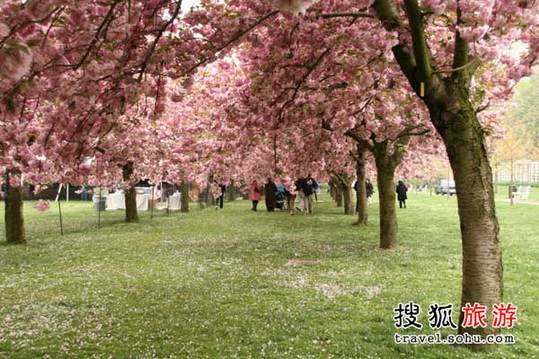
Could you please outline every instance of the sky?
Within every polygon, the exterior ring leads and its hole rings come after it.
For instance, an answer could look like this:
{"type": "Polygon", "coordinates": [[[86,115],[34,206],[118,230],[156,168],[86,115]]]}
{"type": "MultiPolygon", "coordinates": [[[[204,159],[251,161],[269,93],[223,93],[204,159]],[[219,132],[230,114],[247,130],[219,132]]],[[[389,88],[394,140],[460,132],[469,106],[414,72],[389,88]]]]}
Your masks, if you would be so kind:
{"type": "Polygon", "coordinates": [[[194,4],[195,5],[199,4],[200,0],[183,0],[182,3],[182,8],[183,10],[187,10],[191,8],[194,4]]]}

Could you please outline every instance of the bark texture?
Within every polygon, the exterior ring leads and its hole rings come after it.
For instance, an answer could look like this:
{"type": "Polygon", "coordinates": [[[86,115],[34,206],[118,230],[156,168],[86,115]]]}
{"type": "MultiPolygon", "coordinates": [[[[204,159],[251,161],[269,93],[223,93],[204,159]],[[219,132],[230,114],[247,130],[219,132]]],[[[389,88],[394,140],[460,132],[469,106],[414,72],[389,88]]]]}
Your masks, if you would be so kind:
{"type": "MultiPolygon", "coordinates": [[[[492,179],[492,173],[487,154],[484,132],[477,117],[477,112],[472,103],[470,91],[473,77],[477,67],[472,60],[468,43],[457,29],[454,34],[453,70],[448,76],[435,70],[440,67],[430,49],[424,27],[424,15],[417,0],[403,0],[406,20],[404,21],[393,0],[375,0],[373,4],[376,15],[387,30],[408,32],[411,36],[411,47],[405,43],[399,43],[391,49],[403,73],[418,96],[424,101],[430,112],[430,119],[443,139],[454,176],[456,186],[463,252],[462,305],[477,302],[490,308],[495,303],[502,303],[503,296],[502,256],[499,237],[499,227],[495,211],[494,193],[492,179]]],[[[459,332],[484,335],[498,332],[496,328],[463,328],[460,324],[459,332]]],[[[460,9],[457,9],[456,25],[464,23],[460,9]]]]}
{"type": "Polygon", "coordinates": [[[396,168],[400,164],[405,153],[405,149],[409,142],[412,135],[418,134],[422,132],[413,132],[413,129],[405,128],[393,143],[386,140],[379,142],[372,140],[372,144],[364,143],[374,156],[377,173],[377,180],[379,201],[380,223],[380,248],[385,249],[392,249],[398,247],[398,233],[396,211],[396,196],[394,176],[396,168]]]}
{"type": "MultiPolygon", "coordinates": [[[[130,185],[126,185],[124,190],[125,198],[125,221],[129,223],[134,223],[139,221],[138,215],[136,199],[136,190],[134,186],[130,185]]],[[[133,163],[134,162],[130,161],[123,166],[123,180],[128,184],[131,179],[132,174],[133,176],[133,163]]]]}
{"type": "Polygon", "coordinates": [[[22,244],[26,243],[23,212],[23,198],[22,187],[13,187],[8,185],[7,190],[7,197],[5,201],[5,220],[6,242],[12,244],[22,244]]]}
{"type": "Polygon", "coordinates": [[[359,225],[367,225],[368,221],[368,209],[366,187],[366,149],[362,146],[358,144],[358,148],[356,160],[356,173],[357,181],[356,190],[357,212],[357,216],[358,216],[356,224],[359,225]]]}
{"type": "MultiPolygon", "coordinates": [[[[485,140],[481,126],[473,109],[464,101],[460,101],[460,110],[456,113],[443,112],[438,114],[440,118],[438,129],[444,141],[455,179],[462,242],[463,258],[462,267],[463,271],[461,303],[481,303],[489,308],[503,301],[503,276],[502,255],[499,237],[499,227],[495,211],[494,193],[491,168],[489,163],[485,140]]],[[[464,328],[460,327],[459,332],[466,332],[472,334],[490,334],[498,331],[494,328],[464,328]]]]}
{"type": "Polygon", "coordinates": [[[344,214],[348,214],[351,215],[355,213],[353,197],[352,188],[353,179],[344,173],[340,173],[332,172],[333,183],[334,182],[337,189],[337,203],[339,208],[341,203],[344,210],[344,214]]]}
{"type": "Polygon", "coordinates": [[[329,183],[330,195],[335,202],[336,202],[337,207],[341,207],[343,203],[343,201],[341,189],[339,183],[337,179],[334,175],[331,175],[330,178],[329,183]]]}
{"type": "Polygon", "coordinates": [[[396,198],[394,176],[394,168],[388,165],[387,162],[382,159],[376,159],[377,175],[377,180],[379,200],[380,224],[380,248],[385,249],[392,249],[397,247],[398,243],[398,231],[396,211],[396,198]]]}
{"type": "Polygon", "coordinates": [[[205,207],[209,207],[215,205],[215,200],[211,191],[211,187],[210,182],[208,182],[204,193],[205,197],[204,198],[205,207]]]}
{"type": "Polygon", "coordinates": [[[343,207],[343,194],[341,188],[338,186],[336,186],[335,189],[335,197],[334,197],[336,204],[337,207],[343,207]]]}
{"type": "Polygon", "coordinates": [[[346,183],[343,183],[342,188],[343,200],[344,210],[344,214],[351,215],[353,215],[355,212],[352,189],[350,182],[346,183]]]}
{"type": "Polygon", "coordinates": [[[228,187],[227,190],[227,200],[231,202],[236,200],[237,198],[237,189],[233,180],[231,183],[228,187]]]}
{"type": "Polygon", "coordinates": [[[185,181],[181,183],[180,188],[181,194],[180,201],[181,199],[180,207],[180,211],[184,213],[190,212],[189,211],[189,183],[185,181]]]}

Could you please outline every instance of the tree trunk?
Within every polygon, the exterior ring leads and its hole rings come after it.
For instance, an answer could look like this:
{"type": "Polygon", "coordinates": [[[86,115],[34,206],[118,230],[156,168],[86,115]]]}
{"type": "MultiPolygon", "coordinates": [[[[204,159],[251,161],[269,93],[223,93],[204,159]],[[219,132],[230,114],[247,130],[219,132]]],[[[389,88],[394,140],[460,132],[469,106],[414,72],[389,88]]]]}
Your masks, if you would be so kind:
{"type": "Polygon", "coordinates": [[[338,207],[342,207],[343,205],[343,194],[340,187],[339,186],[335,186],[335,198],[336,206],[338,207]]]}
{"type": "Polygon", "coordinates": [[[205,206],[208,207],[213,206],[215,203],[213,195],[211,191],[211,187],[210,182],[208,182],[204,193],[205,193],[204,202],[205,202],[205,206]]]}
{"type": "MultiPolygon", "coordinates": [[[[405,43],[400,43],[393,47],[393,53],[402,70],[414,90],[429,108],[431,121],[444,141],[455,180],[463,250],[463,269],[462,304],[471,303],[479,303],[491,309],[491,305],[502,302],[502,257],[498,234],[499,227],[496,215],[491,169],[488,158],[483,130],[477,117],[477,113],[470,99],[470,89],[475,69],[468,66],[473,59],[470,55],[469,43],[461,37],[460,31],[456,31],[455,40],[453,66],[454,71],[449,78],[434,70],[437,64],[428,47],[424,26],[424,19],[417,1],[405,1],[404,3],[412,40],[413,56],[405,50],[405,43]]],[[[401,25],[398,13],[392,1],[376,0],[373,5],[377,15],[386,29],[394,30],[401,25]]],[[[462,313],[459,332],[483,335],[498,331],[493,328],[462,328],[462,313]]]]}
{"type": "Polygon", "coordinates": [[[368,221],[368,210],[366,188],[366,149],[358,145],[358,151],[356,161],[356,172],[357,180],[356,191],[356,195],[358,215],[357,225],[367,225],[368,221]]]}
{"type": "Polygon", "coordinates": [[[331,177],[328,183],[329,187],[329,192],[331,197],[335,202],[336,200],[336,193],[334,179],[332,178],[331,177]]]}
{"type": "Polygon", "coordinates": [[[129,160],[123,167],[123,179],[126,184],[124,189],[125,199],[125,218],[126,222],[131,223],[138,222],[139,219],[138,216],[136,198],[136,191],[135,187],[130,185],[129,183],[133,174],[133,162],[129,160]]]}
{"type": "Polygon", "coordinates": [[[189,212],[189,184],[190,183],[183,181],[180,186],[181,195],[180,200],[181,200],[180,207],[180,211],[184,213],[185,213],[189,212]]]}
{"type": "Polygon", "coordinates": [[[346,182],[341,183],[343,201],[344,207],[344,214],[351,215],[355,214],[354,204],[351,185],[350,181],[346,182]]]}
{"type": "Polygon", "coordinates": [[[198,194],[198,203],[199,209],[205,209],[206,205],[205,206],[206,200],[206,191],[201,188],[200,187],[198,194]]]}
{"type": "Polygon", "coordinates": [[[16,244],[22,244],[26,243],[23,212],[23,199],[22,186],[16,187],[9,186],[9,178],[7,184],[7,196],[5,200],[5,223],[6,239],[7,243],[16,244]]]}
{"type": "Polygon", "coordinates": [[[396,209],[396,196],[394,178],[394,167],[388,165],[386,161],[376,158],[377,176],[378,192],[379,196],[380,230],[380,248],[385,249],[392,249],[397,247],[398,243],[398,239],[396,209]]]}
{"type": "Polygon", "coordinates": [[[230,201],[231,202],[236,200],[237,194],[236,188],[234,184],[234,181],[231,181],[231,183],[228,187],[227,189],[227,193],[228,201],[230,201]]]}
{"type": "MultiPolygon", "coordinates": [[[[456,113],[439,113],[441,120],[438,124],[437,128],[443,138],[454,176],[456,186],[462,241],[463,255],[462,306],[468,303],[479,303],[491,309],[493,304],[501,303],[503,292],[502,255],[499,240],[499,227],[495,211],[495,204],[492,177],[483,130],[471,105],[468,100],[460,100],[460,111],[456,113]]],[[[460,325],[459,332],[464,332],[483,335],[498,332],[496,328],[464,328],[460,325]]],[[[460,324],[463,318],[461,313],[460,324]]]]}
{"type": "Polygon", "coordinates": [[[494,193],[497,194],[498,192],[498,182],[499,184],[498,175],[498,165],[496,162],[495,166],[494,173],[494,193]]]}

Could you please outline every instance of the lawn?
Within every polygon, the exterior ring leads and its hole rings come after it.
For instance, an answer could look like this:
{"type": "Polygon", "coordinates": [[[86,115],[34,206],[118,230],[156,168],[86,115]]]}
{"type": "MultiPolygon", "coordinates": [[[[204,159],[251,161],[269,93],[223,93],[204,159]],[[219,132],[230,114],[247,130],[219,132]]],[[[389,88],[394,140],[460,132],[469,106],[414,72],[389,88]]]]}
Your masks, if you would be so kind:
{"type": "MultiPolygon", "coordinates": [[[[0,245],[0,357],[26,358],[47,357],[166,357],[211,358],[247,357],[356,358],[485,358],[484,354],[453,346],[400,346],[393,343],[393,309],[399,302],[416,301],[425,308],[432,302],[459,304],[461,266],[460,243],[455,199],[410,193],[409,208],[398,212],[401,246],[395,251],[378,250],[378,209],[372,204],[369,227],[365,228],[352,227],[353,216],[345,216],[324,196],[311,217],[282,213],[250,212],[248,202],[225,203],[225,210],[196,210],[188,214],[143,214],[139,224],[123,224],[121,212],[103,214],[101,229],[97,229],[97,216],[88,203],[63,203],[65,236],[59,235],[56,207],[45,213],[39,213],[27,202],[25,209],[29,245],[23,246],[0,245]]],[[[505,300],[519,306],[519,319],[513,332],[518,342],[514,345],[493,347],[489,358],[531,358],[539,353],[539,289],[537,282],[539,271],[539,206],[500,204],[498,208],[504,254],[505,300]]]]}
{"type": "MultiPolygon", "coordinates": [[[[496,191],[496,197],[501,199],[508,200],[508,185],[498,185],[495,187],[496,191]]],[[[539,187],[531,187],[531,189],[528,200],[538,202],[539,200],[539,187]]]]}

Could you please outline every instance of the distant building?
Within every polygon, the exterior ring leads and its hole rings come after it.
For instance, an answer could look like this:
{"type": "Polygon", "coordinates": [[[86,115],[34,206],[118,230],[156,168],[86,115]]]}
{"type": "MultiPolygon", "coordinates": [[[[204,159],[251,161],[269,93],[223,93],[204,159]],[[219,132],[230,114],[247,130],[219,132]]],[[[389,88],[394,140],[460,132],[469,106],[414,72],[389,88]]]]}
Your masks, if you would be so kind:
{"type": "MultiPolygon", "coordinates": [[[[516,183],[531,184],[535,184],[539,185],[539,161],[527,160],[518,160],[513,162],[513,181],[516,183]]],[[[503,162],[493,168],[494,174],[494,178],[497,183],[511,183],[511,162],[503,162]]]]}

